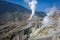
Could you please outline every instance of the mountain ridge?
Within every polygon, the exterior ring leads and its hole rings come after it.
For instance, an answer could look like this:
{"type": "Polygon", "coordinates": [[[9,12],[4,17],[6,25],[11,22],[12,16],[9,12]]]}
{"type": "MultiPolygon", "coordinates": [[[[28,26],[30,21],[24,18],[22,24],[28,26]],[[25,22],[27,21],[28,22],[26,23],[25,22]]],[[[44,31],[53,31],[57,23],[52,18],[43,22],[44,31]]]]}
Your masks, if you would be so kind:
{"type": "MultiPolygon", "coordinates": [[[[11,3],[7,1],[0,1],[0,23],[8,22],[11,21],[15,21],[16,18],[18,21],[26,20],[30,17],[31,11],[32,10],[29,10],[20,5],[19,5],[12,3],[11,3]]],[[[35,15],[40,16],[38,17],[42,16],[46,16],[47,15],[43,13],[45,12],[42,13],[38,12],[37,11],[35,15]]]]}

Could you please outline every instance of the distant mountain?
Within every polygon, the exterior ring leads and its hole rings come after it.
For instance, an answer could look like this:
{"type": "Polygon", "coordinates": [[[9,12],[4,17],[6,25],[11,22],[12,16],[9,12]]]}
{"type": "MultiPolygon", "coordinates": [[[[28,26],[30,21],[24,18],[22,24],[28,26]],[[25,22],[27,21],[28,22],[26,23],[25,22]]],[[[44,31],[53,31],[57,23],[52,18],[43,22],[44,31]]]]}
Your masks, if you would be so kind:
{"type": "Polygon", "coordinates": [[[40,12],[36,12],[36,15],[43,18],[44,17],[46,16],[46,13],[41,11],[40,12]]]}
{"type": "MultiPolygon", "coordinates": [[[[2,12],[2,13],[7,12],[13,12],[17,11],[24,13],[25,12],[29,12],[28,9],[25,8],[20,5],[19,5],[12,3],[5,1],[0,1],[0,12],[2,12]],[[22,12],[22,11],[23,11],[24,12],[22,12]]],[[[0,13],[0,14],[1,14],[1,13],[0,13]]]]}
{"type": "MultiPolygon", "coordinates": [[[[0,24],[3,23],[1,24],[5,23],[4,24],[8,22],[15,21],[13,22],[18,21],[26,20],[30,17],[31,11],[23,7],[23,6],[12,3],[5,1],[0,1],[0,24]]],[[[36,15],[40,17],[43,17],[47,15],[43,12],[36,12],[36,15]]]]}

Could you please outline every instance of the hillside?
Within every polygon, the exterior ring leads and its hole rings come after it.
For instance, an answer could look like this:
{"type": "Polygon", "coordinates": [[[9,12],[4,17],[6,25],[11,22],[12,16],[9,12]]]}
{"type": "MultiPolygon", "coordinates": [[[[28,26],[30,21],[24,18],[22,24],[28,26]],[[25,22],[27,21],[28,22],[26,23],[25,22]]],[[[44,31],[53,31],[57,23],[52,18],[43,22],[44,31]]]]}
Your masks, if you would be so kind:
{"type": "MultiPolygon", "coordinates": [[[[26,38],[24,37],[26,34],[29,34],[31,32],[29,30],[32,27],[35,26],[35,25],[32,24],[37,24],[36,22],[38,21],[38,22],[40,22],[40,19],[41,17],[43,18],[44,17],[47,15],[44,12],[36,12],[36,14],[35,15],[34,18],[31,21],[27,21],[27,20],[30,17],[31,11],[25,8],[23,6],[12,3],[6,1],[0,1],[0,40],[12,40],[14,36],[15,37],[14,35],[19,35],[20,38],[22,37],[23,39],[26,38]],[[20,37],[21,34],[21,37],[20,37]],[[27,32],[28,31],[28,32],[27,32]]],[[[36,26],[38,26],[36,25],[36,26]]],[[[41,21],[42,21],[42,20],[41,21]]],[[[39,24],[39,23],[38,23],[39,24]]],[[[41,23],[40,24],[41,24],[41,23]]],[[[22,39],[21,39],[22,40],[22,39]]]]}
{"type": "MultiPolygon", "coordinates": [[[[0,23],[6,23],[10,21],[11,23],[11,21],[15,21],[16,17],[19,21],[26,20],[30,17],[31,11],[23,7],[23,6],[12,3],[5,1],[0,1],[0,23]],[[26,15],[27,15],[27,16],[26,17],[26,15]]],[[[45,16],[47,15],[43,12],[36,12],[36,15],[39,16],[45,16]]]]}

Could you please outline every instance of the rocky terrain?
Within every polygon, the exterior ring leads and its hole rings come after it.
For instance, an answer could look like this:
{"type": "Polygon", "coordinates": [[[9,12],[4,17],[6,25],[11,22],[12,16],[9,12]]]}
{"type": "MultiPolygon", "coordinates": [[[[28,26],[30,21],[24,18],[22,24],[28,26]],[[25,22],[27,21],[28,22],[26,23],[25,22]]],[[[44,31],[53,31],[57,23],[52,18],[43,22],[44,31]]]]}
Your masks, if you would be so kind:
{"type": "MultiPolygon", "coordinates": [[[[57,10],[55,6],[53,6],[48,13],[49,14],[45,17],[44,18],[42,22],[42,26],[38,26],[40,27],[36,29],[34,29],[36,31],[33,31],[33,30],[32,28],[32,32],[29,36],[30,36],[29,39],[30,40],[60,40],[60,10],[57,10]]],[[[40,24],[39,23],[39,25],[40,25],[40,24]]],[[[36,27],[37,27],[37,26],[36,25],[36,27]]]]}
{"type": "Polygon", "coordinates": [[[29,35],[33,32],[38,28],[42,26],[41,23],[43,19],[46,15],[44,12],[36,12],[36,13],[33,18],[32,20],[28,21],[27,19],[30,17],[31,11],[23,7],[23,6],[12,3],[5,1],[0,1],[0,40],[27,40],[31,37],[29,35]]]}
{"type": "Polygon", "coordinates": [[[0,40],[60,40],[60,24],[59,23],[60,23],[59,21],[60,21],[60,10],[57,10],[57,13],[55,9],[55,7],[51,8],[52,10],[49,13],[52,13],[47,15],[47,16],[46,13],[41,11],[40,12],[37,12],[36,10],[35,15],[33,17],[32,20],[27,20],[30,16],[31,15],[31,10],[29,10],[22,6],[20,5],[17,5],[17,4],[11,3],[6,1],[2,1],[2,0],[0,0],[0,40]],[[45,23],[45,25],[42,24],[45,23]],[[44,22],[42,23],[42,22],[44,22]],[[55,12],[56,12],[56,13],[55,12]],[[53,14],[53,15],[52,15],[53,14]]]}

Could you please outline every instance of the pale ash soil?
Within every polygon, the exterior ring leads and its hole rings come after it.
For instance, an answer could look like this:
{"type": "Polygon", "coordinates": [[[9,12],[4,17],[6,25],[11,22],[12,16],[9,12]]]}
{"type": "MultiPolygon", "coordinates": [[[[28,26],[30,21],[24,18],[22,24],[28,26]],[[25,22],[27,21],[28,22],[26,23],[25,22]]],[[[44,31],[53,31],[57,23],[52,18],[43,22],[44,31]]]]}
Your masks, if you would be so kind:
{"type": "MultiPolygon", "coordinates": [[[[41,26],[41,22],[39,18],[36,19],[34,19],[30,21],[22,21],[18,22],[20,21],[16,22],[10,22],[13,24],[0,25],[0,40],[29,40],[30,36],[29,36],[33,31],[34,33],[34,29],[40,28],[38,27],[41,26]],[[37,22],[37,20],[38,20],[38,21],[37,22]]],[[[42,20],[42,19],[41,18],[41,20],[42,20]]]]}

